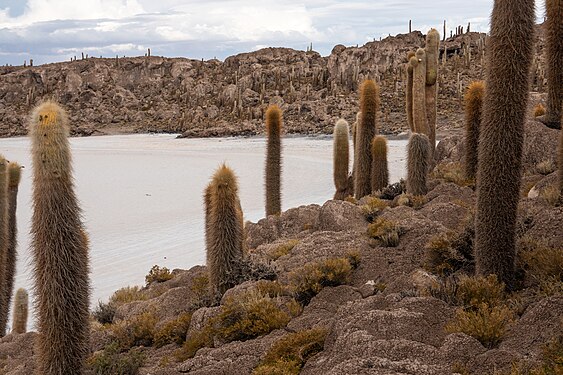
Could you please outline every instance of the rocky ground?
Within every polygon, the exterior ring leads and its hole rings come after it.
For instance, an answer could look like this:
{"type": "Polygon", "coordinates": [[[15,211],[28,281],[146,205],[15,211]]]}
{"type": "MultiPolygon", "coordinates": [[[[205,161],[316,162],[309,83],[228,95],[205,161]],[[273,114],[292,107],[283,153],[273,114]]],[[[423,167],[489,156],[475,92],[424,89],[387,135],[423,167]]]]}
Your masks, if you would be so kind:
{"type": "MultiPolygon", "coordinates": [[[[560,374],[562,370],[563,317],[563,209],[554,196],[556,151],[559,132],[529,120],[526,126],[525,169],[518,228],[518,287],[507,295],[492,281],[477,280],[473,287],[462,275],[473,275],[471,218],[477,198],[472,183],[463,179],[459,169],[464,146],[460,137],[446,138],[437,147],[436,159],[439,163],[432,174],[429,192],[422,201],[403,195],[390,199],[365,198],[360,201],[328,201],[323,205],[302,206],[246,225],[246,244],[250,261],[275,271],[278,281],[248,280],[229,290],[218,303],[206,297],[206,268],[200,265],[188,270],[176,270],[151,282],[141,290],[121,292],[109,317],[99,311],[92,323],[90,373],[133,374],[136,366],[141,375],[210,374],[292,374],[317,374],[528,374],[527,369],[535,367],[545,370],[533,374],[560,374]],[[278,343],[290,340],[295,348],[290,358],[296,362],[279,361],[269,367],[264,367],[271,356],[280,351],[278,343]],[[299,344],[294,337],[304,332],[318,340],[299,344]],[[459,329],[463,315],[471,326],[459,329]],[[111,363],[119,363],[121,371],[108,369],[111,363]],[[296,363],[297,373],[288,369],[296,363]],[[482,318],[466,318],[473,313],[482,318]]],[[[34,368],[33,340],[37,333],[12,334],[0,340],[0,374],[31,374],[34,368]]],[[[262,270],[261,276],[272,276],[262,270]]]]}
{"type": "MultiPolygon", "coordinates": [[[[358,86],[366,78],[375,79],[381,87],[380,129],[383,134],[396,134],[407,130],[404,106],[404,93],[406,53],[424,44],[424,35],[416,31],[353,47],[335,46],[329,56],[323,57],[314,51],[306,52],[283,48],[269,48],[230,57],[223,62],[217,60],[201,61],[182,58],[148,57],[126,58],[95,58],[31,67],[0,67],[0,136],[7,137],[27,134],[26,119],[32,107],[43,98],[54,98],[68,109],[73,134],[80,135],[152,132],[177,132],[186,137],[199,137],[264,134],[263,116],[268,104],[276,103],[284,110],[285,132],[305,134],[330,134],[338,117],[342,117],[353,123],[358,107],[358,86]]],[[[448,133],[460,127],[462,122],[461,105],[462,92],[471,81],[483,78],[483,64],[486,35],[472,32],[446,39],[441,46],[438,110],[438,133],[448,133]]],[[[544,43],[542,27],[538,25],[536,57],[533,68],[532,91],[545,92],[545,83],[542,52],[544,43]]]]}

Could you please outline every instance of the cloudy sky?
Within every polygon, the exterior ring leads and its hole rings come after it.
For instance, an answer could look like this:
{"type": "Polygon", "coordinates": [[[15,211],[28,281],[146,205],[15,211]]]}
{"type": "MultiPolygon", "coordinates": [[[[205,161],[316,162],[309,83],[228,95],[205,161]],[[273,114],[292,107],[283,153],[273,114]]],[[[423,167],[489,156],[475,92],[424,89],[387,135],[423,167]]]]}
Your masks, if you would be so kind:
{"type": "MultiPolygon", "coordinates": [[[[269,46],[281,46],[304,49],[311,43],[316,51],[326,56],[335,44],[356,45],[381,37],[407,32],[409,18],[413,23],[413,29],[426,30],[434,26],[441,32],[443,19],[447,21],[448,27],[471,24],[474,31],[487,31],[493,0],[473,0],[469,1],[447,0],[422,1],[418,0],[283,0],[33,0],[0,0],[0,64],[19,65],[33,57],[35,64],[67,60],[83,52],[93,56],[114,57],[118,55],[136,56],[143,55],[149,47],[153,55],[182,56],[200,59],[220,58],[269,46]]],[[[543,9],[538,5],[538,19],[542,17],[543,9]]]]}

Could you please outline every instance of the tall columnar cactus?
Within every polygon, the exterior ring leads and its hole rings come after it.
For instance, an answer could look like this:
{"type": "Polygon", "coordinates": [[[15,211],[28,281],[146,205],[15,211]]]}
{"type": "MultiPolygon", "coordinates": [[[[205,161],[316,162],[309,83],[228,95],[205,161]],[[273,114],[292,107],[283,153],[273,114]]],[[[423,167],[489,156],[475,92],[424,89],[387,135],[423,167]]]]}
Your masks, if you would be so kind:
{"type": "Polygon", "coordinates": [[[64,110],[53,102],[44,102],[34,109],[30,121],[32,159],[33,165],[33,208],[31,236],[31,245],[33,257],[34,285],[36,299],[37,325],[39,335],[37,339],[37,365],[38,373],[47,375],[78,374],[83,373],[84,362],[89,350],[89,262],[87,238],[81,220],[81,211],[75,194],[72,173],[72,158],[68,139],[69,129],[67,116],[64,110]]]}
{"type": "Polygon", "coordinates": [[[7,254],[9,246],[8,218],[9,212],[8,185],[8,161],[0,154],[0,337],[5,335],[9,309],[8,302],[8,297],[6,288],[5,275],[7,267],[7,254]]]}
{"type": "Polygon", "coordinates": [[[407,55],[407,82],[405,92],[406,105],[407,121],[411,132],[415,132],[413,120],[413,66],[410,62],[411,58],[414,58],[415,54],[412,50],[407,55]]]}
{"type": "Polygon", "coordinates": [[[479,129],[480,127],[482,116],[482,108],[485,86],[483,81],[475,81],[470,84],[465,95],[465,175],[467,179],[475,180],[477,172],[478,162],[479,129]]]}
{"type": "Polygon", "coordinates": [[[515,261],[515,230],[521,179],[521,167],[525,117],[528,100],[528,78],[533,54],[535,13],[534,8],[534,0],[495,0],[492,14],[487,66],[485,96],[483,106],[483,117],[480,130],[477,187],[478,191],[475,240],[476,272],[481,275],[497,274],[498,279],[508,285],[512,285],[515,261]]]}
{"type": "MultiPolygon", "coordinates": [[[[558,154],[558,178],[559,182],[560,198],[563,202],[563,129],[560,133],[560,140],[558,154]]],[[[562,124],[563,122],[563,113],[562,115],[562,124]]]]}
{"type": "Polygon", "coordinates": [[[210,236],[210,227],[209,222],[211,203],[211,181],[206,187],[204,191],[204,197],[203,195],[204,200],[205,218],[205,223],[204,221],[205,229],[205,233],[206,249],[209,249],[210,245],[209,246],[210,236]]]}
{"type": "Polygon", "coordinates": [[[28,294],[26,290],[21,288],[16,291],[14,302],[13,317],[13,322],[12,333],[17,333],[19,334],[26,333],[27,328],[28,312],[28,294]]]}
{"type": "Polygon", "coordinates": [[[266,116],[267,144],[266,167],[265,171],[266,189],[266,215],[281,214],[281,142],[282,114],[281,110],[277,105],[272,105],[267,109],[266,116]]]}
{"type": "Polygon", "coordinates": [[[349,127],[347,122],[343,119],[339,119],[334,127],[333,138],[333,177],[336,190],[334,197],[334,199],[341,200],[345,199],[349,195],[348,188],[349,155],[349,127]]]}
{"type": "Polygon", "coordinates": [[[546,0],[546,11],[547,19],[546,24],[547,46],[547,71],[548,89],[547,112],[542,121],[548,126],[552,128],[561,129],[561,120],[563,100],[563,0],[546,0]]]}
{"type": "Polygon", "coordinates": [[[417,133],[412,133],[407,148],[407,193],[414,195],[425,195],[427,192],[427,175],[430,163],[431,148],[429,139],[425,134],[417,133]]]}
{"type": "Polygon", "coordinates": [[[243,256],[243,225],[242,212],[238,195],[238,186],[237,179],[232,170],[225,165],[221,165],[215,173],[210,184],[209,193],[209,211],[207,250],[207,265],[211,289],[215,292],[222,294],[234,285],[233,281],[238,274],[243,256]]]}
{"type": "Polygon", "coordinates": [[[4,307],[7,310],[2,314],[9,315],[9,308],[13,291],[14,278],[16,269],[17,251],[17,222],[16,218],[18,189],[21,177],[21,166],[15,162],[9,162],[8,167],[8,240],[6,256],[6,264],[4,278],[4,284],[6,299],[6,303],[4,307]]]}
{"type": "Polygon", "coordinates": [[[372,145],[372,163],[371,180],[372,192],[380,191],[389,185],[389,177],[387,155],[387,141],[385,137],[381,136],[377,136],[373,138],[372,145]]]}
{"type": "Polygon", "coordinates": [[[428,122],[428,134],[433,156],[436,140],[436,129],[437,107],[438,79],[439,55],[439,49],[440,37],[439,32],[435,29],[431,29],[426,36],[426,44],[425,48],[426,58],[426,69],[425,104],[428,122]]]}
{"type": "Polygon", "coordinates": [[[371,194],[371,166],[372,162],[371,145],[372,140],[377,132],[377,114],[380,105],[379,88],[373,80],[367,80],[362,83],[360,94],[360,102],[361,116],[356,131],[356,151],[357,155],[356,159],[355,181],[354,190],[356,199],[359,199],[367,195],[371,194]]]}
{"type": "Polygon", "coordinates": [[[416,55],[410,59],[410,63],[413,68],[413,123],[415,132],[424,134],[428,136],[429,135],[428,122],[426,107],[426,53],[423,48],[419,48],[416,52],[416,55]]]}

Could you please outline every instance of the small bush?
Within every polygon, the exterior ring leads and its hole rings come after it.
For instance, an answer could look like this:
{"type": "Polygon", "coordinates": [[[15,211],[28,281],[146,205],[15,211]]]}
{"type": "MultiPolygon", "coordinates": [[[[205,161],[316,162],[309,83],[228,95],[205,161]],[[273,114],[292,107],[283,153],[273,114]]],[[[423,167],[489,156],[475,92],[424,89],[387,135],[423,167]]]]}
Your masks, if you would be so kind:
{"type": "Polygon", "coordinates": [[[550,174],[556,170],[556,165],[551,158],[540,162],[536,165],[536,169],[537,173],[544,175],[546,175],[550,174]]]}
{"type": "Polygon", "coordinates": [[[514,313],[507,307],[502,305],[490,307],[487,303],[482,303],[475,309],[468,310],[458,309],[454,320],[446,326],[447,333],[454,333],[461,332],[473,337],[482,343],[486,347],[490,349],[496,347],[501,341],[505,333],[506,326],[514,320],[514,313]]]}
{"type": "Polygon", "coordinates": [[[159,267],[158,265],[154,265],[146,276],[145,279],[146,285],[148,285],[154,282],[161,283],[159,282],[164,282],[172,279],[174,276],[167,267],[159,267]]]}
{"type": "Polygon", "coordinates": [[[213,337],[214,333],[212,325],[208,323],[204,328],[200,330],[195,332],[188,337],[184,343],[181,349],[177,350],[174,354],[177,361],[182,362],[188,359],[193,358],[199,349],[206,347],[213,347],[213,337]]]}
{"type": "Polygon", "coordinates": [[[368,226],[367,233],[369,236],[380,241],[384,247],[394,247],[398,246],[400,237],[403,231],[397,224],[393,222],[383,218],[377,218],[373,223],[368,226]]]}
{"type": "Polygon", "coordinates": [[[354,204],[357,204],[358,202],[356,198],[352,196],[349,196],[345,198],[344,201],[354,204]]]}
{"type": "Polygon", "coordinates": [[[192,313],[187,312],[179,315],[176,319],[171,321],[167,323],[159,330],[155,333],[154,338],[154,346],[158,348],[168,344],[174,343],[178,345],[182,345],[185,341],[186,336],[191,320],[192,313]]]}
{"type": "Polygon", "coordinates": [[[379,197],[382,199],[391,200],[405,192],[406,192],[406,184],[403,178],[398,182],[390,185],[383,189],[379,197]]]}
{"type": "Polygon", "coordinates": [[[554,185],[550,185],[544,189],[540,192],[539,197],[545,200],[549,205],[553,206],[557,206],[562,203],[561,202],[562,200],[560,196],[560,190],[554,185]]]}
{"type": "Polygon", "coordinates": [[[98,300],[98,305],[94,311],[93,311],[92,315],[99,323],[104,324],[109,324],[113,323],[113,320],[116,312],[116,308],[115,303],[104,303],[98,300]]]}
{"type": "Polygon", "coordinates": [[[268,254],[268,258],[275,261],[275,260],[290,253],[291,251],[299,242],[298,240],[292,239],[278,246],[274,249],[268,254]]]}
{"type": "Polygon", "coordinates": [[[289,274],[289,286],[296,299],[304,305],[308,304],[311,299],[325,287],[330,286],[336,286],[348,283],[353,268],[352,267],[349,260],[345,258],[332,258],[307,264],[299,269],[289,274]]]}
{"type": "Polygon", "coordinates": [[[273,298],[290,295],[286,287],[286,286],[276,281],[260,280],[256,282],[256,290],[263,295],[266,295],[273,298]]]}
{"type": "Polygon", "coordinates": [[[387,202],[381,199],[372,197],[367,197],[367,203],[361,206],[360,207],[362,212],[368,221],[371,222],[388,206],[387,202]]]}
{"type": "Polygon", "coordinates": [[[136,375],[139,369],[143,364],[146,356],[138,350],[134,349],[124,353],[121,353],[119,344],[117,342],[113,342],[102,351],[95,354],[88,359],[88,365],[96,375],[136,375]]]}
{"type": "Polygon", "coordinates": [[[310,358],[323,350],[326,334],[326,330],[318,328],[307,330],[289,334],[277,341],[268,351],[264,359],[258,367],[253,371],[253,375],[282,374],[294,375],[298,374],[305,363],[310,358]]]}
{"type": "Polygon", "coordinates": [[[119,321],[111,326],[112,332],[115,339],[120,345],[121,349],[127,349],[136,346],[151,346],[154,340],[154,336],[156,332],[155,327],[158,320],[152,312],[146,312],[144,313],[133,317],[132,319],[119,321]]]}
{"type": "Polygon", "coordinates": [[[426,196],[420,195],[414,195],[406,193],[402,193],[397,199],[396,204],[399,206],[404,206],[411,207],[416,210],[420,209],[426,204],[428,200],[426,196]]]}
{"type": "Polygon", "coordinates": [[[551,248],[544,242],[535,240],[527,236],[525,236],[519,240],[518,262],[519,267],[523,269],[526,283],[530,286],[534,286],[539,287],[542,292],[547,295],[553,295],[559,293],[563,290],[563,248],[551,248]]]}
{"type": "Polygon", "coordinates": [[[460,162],[454,162],[452,163],[441,163],[437,165],[431,174],[432,177],[436,179],[442,179],[448,182],[456,184],[460,186],[468,186],[470,187],[474,185],[474,181],[466,178],[463,166],[460,162]]]}
{"type": "Polygon", "coordinates": [[[471,268],[474,260],[473,253],[474,225],[470,216],[462,226],[461,232],[449,231],[440,233],[432,237],[425,246],[425,250],[423,266],[427,271],[442,276],[447,276],[464,267],[471,268]]]}
{"type": "Polygon", "coordinates": [[[144,292],[137,286],[128,286],[118,290],[110,297],[109,302],[110,304],[114,304],[117,306],[135,301],[147,300],[148,298],[144,292]]]}
{"type": "Polygon", "coordinates": [[[546,111],[546,108],[540,103],[539,103],[534,107],[533,112],[534,117],[537,117],[545,115],[546,111]]]}
{"type": "Polygon", "coordinates": [[[464,307],[466,309],[475,309],[484,304],[491,306],[496,306],[504,303],[506,296],[504,284],[499,282],[494,274],[486,277],[478,276],[471,277],[463,275],[459,277],[452,276],[443,279],[429,288],[426,292],[430,295],[446,302],[451,305],[464,307]]]}

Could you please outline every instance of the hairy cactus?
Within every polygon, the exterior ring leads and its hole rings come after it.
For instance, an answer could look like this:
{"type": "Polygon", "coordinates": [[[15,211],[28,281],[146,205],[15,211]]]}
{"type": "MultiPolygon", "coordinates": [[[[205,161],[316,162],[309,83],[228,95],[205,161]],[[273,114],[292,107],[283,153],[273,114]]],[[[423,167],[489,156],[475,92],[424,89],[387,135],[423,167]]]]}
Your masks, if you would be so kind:
{"type": "Polygon", "coordinates": [[[483,81],[475,81],[470,84],[467,90],[464,98],[465,102],[465,175],[467,179],[475,180],[478,166],[478,154],[479,132],[482,116],[482,107],[485,88],[483,81]]]}
{"type": "Polygon", "coordinates": [[[521,180],[521,166],[524,135],[524,123],[528,100],[528,78],[533,54],[535,17],[534,10],[535,4],[534,0],[495,0],[492,15],[486,74],[486,86],[483,107],[483,116],[480,130],[477,181],[478,196],[477,203],[475,245],[476,270],[479,275],[496,274],[499,280],[510,286],[513,280],[515,265],[515,238],[516,222],[521,180]],[[510,51],[509,59],[506,52],[510,51]]]}
{"type": "Polygon", "coordinates": [[[349,160],[349,127],[347,122],[343,119],[339,119],[334,127],[333,138],[333,177],[336,189],[334,199],[341,200],[345,199],[348,195],[348,182],[349,160]]]}
{"type": "Polygon", "coordinates": [[[13,322],[12,333],[17,333],[19,334],[26,333],[27,328],[28,312],[28,294],[26,290],[21,288],[16,291],[14,302],[13,317],[13,322]]]}
{"type": "Polygon", "coordinates": [[[33,191],[32,195],[34,211],[32,217],[31,242],[36,303],[38,336],[37,341],[37,372],[45,375],[82,374],[85,358],[89,350],[89,262],[87,238],[81,220],[81,212],[74,190],[71,155],[68,138],[69,128],[65,111],[53,102],[44,102],[34,109],[30,120],[31,142],[33,169],[33,191]]]}
{"type": "Polygon", "coordinates": [[[353,153],[353,157],[352,158],[353,162],[352,169],[351,173],[348,178],[348,185],[349,195],[353,196],[354,194],[355,174],[357,162],[357,151],[356,147],[357,133],[358,124],[361,120],[361,112],[357,112],[356,116],[356,120],[353,124],[352,129],[353,153]]]}
{"type": "Polygon", "coordinates": [[[420,48],[416,51],[416,55],[410,59],[410,63],[413,68],[413,121],[415,132],[424,134],[428,136],[429,135],[427,114],[426,107],[426,97],[425,93],[426,89],[426,53],[424,49],[420,48]]]}
{"type": "Polygon", "coordinates": [[[8,297],[6,287],[5,275],[7,267],[7,254],[9,246],[8,220],[9,210],[8,187],[8,161],[0,154],[0,337],[5,335],[9,309],[8,302],[8,297]]]}
{"type": "Polygon", "coordinates": [[[267,144],[266,168],[265,172],[266,192],[266,216],[277,214],[281,214],[281,142],[282,114],[281,110],[277,105],[272,105],[267,109],[266,116],[267,144]]]}
{"type": "Polygon", "coordinates": [[[212,291],[222,294],[234,285],[232,281],[236,279],[243,256],[243,225],[242,212],[238,195],[238,186],[237,179],[232,170],[223,164],[215,173],[210,184],[209,193],[207,256],[207,266],[209,274],[209,281],[212,291]]]}
{"type": "Polygon", "coordinates": [[[6,263],[4,279],[4,287],[6,298],[6,302],[4,307],[6,310],[4,313],[6,317],[9,315],[9,307],[11,304],[11,297],[13,292],[14,278],[16,269],[17,251],[17,222],[16,218],[18,189],[21,177],[21,166],[15,162],[10,162],[8,166],[8,239],[6,257],[6,263]]]}
{"type": "Polygon", "coordinates": [[[411,51],[407,53],[407,80],[405,96],[406,102],[406,107],[407,119],[409,127],[411,132],[415,132],[413,120],[413,65],[410,64],[410,59],[414,57],[415,53],[411,51]]]}
{"type": "Polygon", "coordinates": [[[424,134],[416,133],[412,133],[407,148],[407,193],[414,195],[425,195],[427,192],[427,175],[429,167],[431,149],[428,137],[424,134]]]}
{"type": "Polygon", "coordinates": [[[563,100],[563,0],[546,0],[545,4],[547,17],[546,24],[547,46],[547,73],[548,89],[547,112],[542,121],[549,127],[557,129],[561,129],[561,120],[563,100]]]}
{"type": "MultiPolygon", "coordinates": [[[[560,134],[560,140],[558,154],[558,178],[559,182],[560,198],[563,202],[563,131],[561,131],[560,134]]],[[[563,121],[563,113],[562,115],[562,123],[563,121]]]]}
{"type": "Polygon", "coordinates": [[[387,155],[387,141],[385,137],[381,136],[377,136],[373,138],[372,145],[372,163],[371,180],[372,192],[381,191],[389,185],[389,177],[387,155]]]}
{"type": "Polygon", "coordinates": [[[209,249],[210,245],[209,246],[210,236],[210,230],[209,221],[211,202],[211,183],[209,183],[206,187],[204,191],[204,198],[205,220],[204,222],[205,228],[205,233],[206,249],[209,249]]]}
{"type": "Polygon", "coordinates": [[[428,135],[430,142],[432,154],[433,156],[436,142],[436,130],[437,104],[438,82],[437,83],[439,60],[439,49],[440,37],[439,32],[435,29],[431,29],[426,36],[426,44],[425,48],[426,58],[426,70],[425,105],[428,123],[428,135]]]}
{"type": "Polygon", "coordinates": [[[360,121],[356,130],[356,159],[355,181],[354,190],[356,198],[359,199],[367,195],[371,194],[371,166],[372,162],[371,145],[372,140],[377,132],[377,114],[380,105],[379,88],[373,80],[367,80],[362,83],[360,94],[360,108],[361,112],[360,121]]]}

